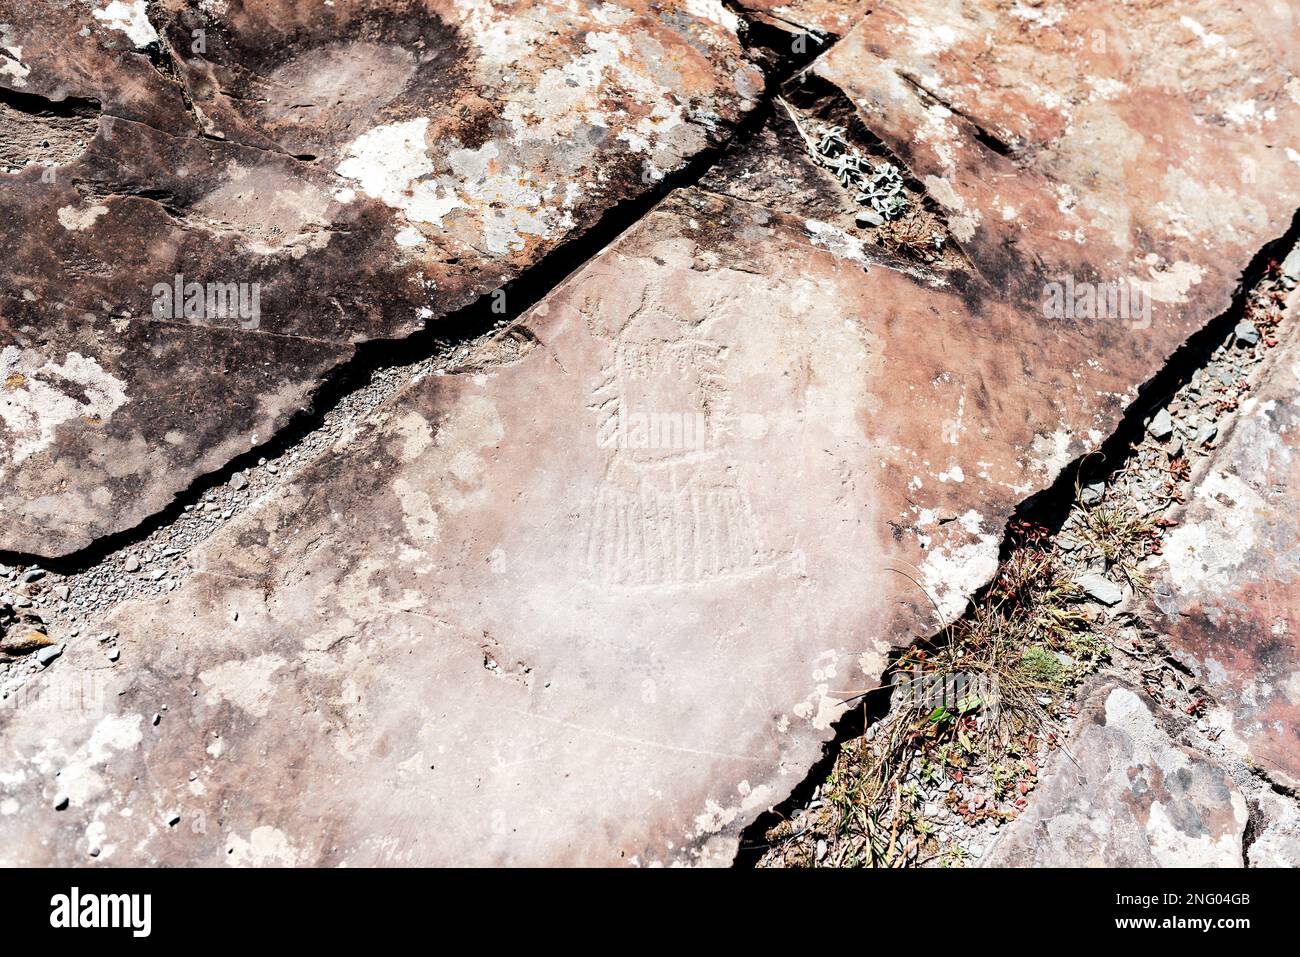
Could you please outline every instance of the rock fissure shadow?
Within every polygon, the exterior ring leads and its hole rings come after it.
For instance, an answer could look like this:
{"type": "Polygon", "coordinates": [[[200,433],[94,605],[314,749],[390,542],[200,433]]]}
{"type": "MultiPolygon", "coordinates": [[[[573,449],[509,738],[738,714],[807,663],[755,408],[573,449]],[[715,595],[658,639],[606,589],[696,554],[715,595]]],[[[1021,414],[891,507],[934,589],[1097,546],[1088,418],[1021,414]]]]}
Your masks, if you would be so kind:
{"type": "MultiPolygon", "coordinates": [[[[227,483],[232,476],[257,464],[259,459],[273,460],[285,454],[323,426],[326,416],[348,396],[367,386],[378,372],[450,356],[462,348],[506,332],[519,317],[612,244],[672,192],[695,186],[726,152],[756,134],[770,114],[773,98],[782,84],[830,45],[826,44],[800,56],[783,56],[767,73],[766,86],[757,103],[735,127],[731,135],[701,151],[679,169],[669,173],[642,194],[608,208],[587,231],[553,250],[520,276],[477,297],[473,302],[432,320],[420,331],[395,339],[375,339],[356,345],[354,355],[327,375],[311,397],[310,405],[297,413],[268,440],[227,461],[220,469],[204,474],[175,496],[170,505],[133,527],[100,538],[87,547],[57,559],[14,551],[0,551],[0,563],[12,566],[35,565],[61,575],[81,574],[178,520],[188,506],[198,504],[209,490],[227,483]]],[[[745,31],[744,41],[747,48],[760,42],[745,31]]],[[[532,336],[522,327],[512,333],[516,338],[532,336]]],[[[81,104],[70,104],[68,111],[81,109],[81,104]]]]}
{"type": "MultiPolygon", "coordinates": [[[[1128,407],[1115,430],[1097,450],[1075,459],[1064,468],[1051,486],[1021,502],[1007,523],[1030,522],[1046,527],[1054,537],[1059,532],[1076,501],[1075,486],[1107,479],[1124,468],[1133,455],[1132,446],[1142,438],[1149,418],[1168,403],[1198,370],[1208,365],[1216,348],[1229,336],[1245,314],[1250,293],[1264,280],[1271,266],[1300,242],[1300,210],[1296,211],[1286,232],[1260,249],[1246,268],[1228,309],[1193,333],[1170,357],[1161,369],[1138,389],[1138,396],[1128,407]]],[[[766,832],[808,804],[818,786],[826,780],[843,746],[863,736],[868,728],[889,714],[889,688],[896,676],[896,662],[911,650],[940,648],[951,626],[893,652],[878,689],[861,696],[862,701],[833,724],[834,736],[825,746],[824,754],[785,800],[763,813],[743,830],[733,867],[753,868],[774,844],[767,841],[766,832]]],[[[965,617],[985,599],[991,581],[973,595],[961,617],[965,617]]],[[[1009,532],[1004,532],[998,562],[1007,560],[1015,544],[1009,532]]]]}

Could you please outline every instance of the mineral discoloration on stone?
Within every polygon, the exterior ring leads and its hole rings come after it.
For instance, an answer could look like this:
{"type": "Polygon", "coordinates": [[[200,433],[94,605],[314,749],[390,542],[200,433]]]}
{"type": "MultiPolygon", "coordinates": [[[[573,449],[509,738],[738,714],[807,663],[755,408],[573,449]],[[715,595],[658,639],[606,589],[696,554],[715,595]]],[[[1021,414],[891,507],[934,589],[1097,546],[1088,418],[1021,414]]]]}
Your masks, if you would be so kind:
{"type": "MultiPolygon", "coordinates": [[[[0,845],[10,862],[82,859],[85,829],[99,821],[104,861],[220,863],[256,844],[299,863],[729,863],[738,831],[812,760],[839,709],[837,695],[861,681],[850,669],[859,643],[881,632],[883,607],[861,598],[887,588],[873,489],[879,446],[861,395],[875,388],[879,344],[834,301],[812,303],[779,323],[752,329],[753,310],[774,311],[795,275],[852,290],[862,270],[812,246],[796,225],[752,226],[746,249],[766,248],[772,281],[725,265],[716,246],[720,218],[754,214],[705,198],[657,213],[521,320],[541,344],[512,363],[479,372],[425,379],[302,476],[287,497],[266,501],[197,556],[199,572],[166,603],[127,606],[112,623],[125,660],[138,662],[129,679],[114,672],[103,705],[119,724],[168,702],[167,718],[131,752],[85,746],[105,717],[46,718],[44,697],[10,718],[3,745],[20,814],[0,819],[0,845]],[[57,817],[37,817],[53,772],[72,759],[92,766],[96,785],[57,817]],[[182,807],[182,825],[167,830],[146,806],[182,807]],[[208,830],[197,834],[184,824],[202,815],[208,830]],[[148,793],[131,781],[148,766],[148,793]]],[[[102,657],[72,648],[59,667],[96,671],[102,657]]]]}
{"type": "MultiPolygon", "coordinates": [[[[1236,427],[1216,453],[1211,467],[1199,482],[1152,573],[1153,587],[1149,611],[1153,627],[1165,635],[1172,651],[1194,672],[1215,702],[1210,722],[1225,729],[1222,741],[1243,753],[1273,777],[1293,784],[1300,780],[1300,530],[1295,489],[1300,488],[1300,349],[1294,338],[1277,348],[1259,391],[1243,405],[1236,427]]],[[[1290,313],[1296,314],[1300,298],[1293,292],[1290,313]]]]}
{"type": "MultiPolygon", "coordinates": [[[[167,597],[119,608],[112,654],[74,641],[0,730],[0,862],[139,864],[725,864],[742,827],[787,793],[819,755],[846,698],[876,685],[891,650],[953,619],[994,572],[1007,517],[1115,428],[1128,401],[1190,334],[1225,307],[1240,271],[1300,203],[1277,146],[1300,128],[1271,9],[1248,28],[1189,3],[1191,28],[1162,7],[1128,10],[1100,49],[1084,48],[1100,7],[879,4],[799,85],[806,102],[843,92],[878,145],[907,164],[965,258],[942,269],[879,255],[853,221],[853,204],[777,114],[745,150],[728,156],[698,188],[676,192],[523,317],[505,340],[448,375],[420,378],[190,556],[198,571],[167,597]],[[1042,286],[1065,275],[1087,282],[1143,280],[1156,300],[1150,326],[1123,317],[1043,319],[1042,286]],[[1214,74],[1198,50],[1143,46],[1171,28],[1233,44],[1214,74]],[[1221,102],[1220,74],[1258,94],[1250,104],[1221,102]],[[69,710],[56,679],[103,692],[69,710]]],[[[233,2],[167,2],[100,12],[50,5],[49,25],[78,37],[62,59],[26,13],[12,16],[0,76],[12,91],[102,109],[93,139],[54,171],[20,168],[0,194],[0,221],[20,226],[1,276],[0,547],[63,553],[139,521],[191,480],[269,434],[360,341],[400,337],[503,283],[721,137],[756,100],[763,77],[741,56],[733,8],[715,3],[233,2]],[[184,279],[258,281],[260,315],[157,315],[153,283],[184,279]]],[[[1061,764],[1003,845],[1006,860],[1108,864],[1241,863],[1246,803],[1223,772],[1178,744],[1137,691],[1110,684],[1097,690],[1074,744],[1081,765],[1061,764]]],[[[1275,492],[1226,472],[1205,493],[1261,510],[1275,492]]],[[[1243,522],[1232,570],[1291,527],[1279,521],[1262,530],[1243,522]]],[[[763,14],[800,28],[851,6],[799,4],[763,14]]],[[[1252,715],[1290,687],[1280,674],[1241,693],[1252,715]]],[[[1297,726],[1269,710],[1249,748],[1267,756],[1269,728],[1297,726]]]]}
{"type": "MultiPolygon", "coordinates": [[[[892,0],[878,4],[813,69],[853,98],[865,121],[946,209],[953,232],[989,286],[1034,309],[1041,305],[1043,284],[1070,275],[1077,281],[1149,283],[1156,326],[1189,321],[1196,327],[1226,308],[1242,267],[1260,246],[1283,232],[1300,200],[1300,180],[1283,147],[1300,143],[1299,53],[1280,39],[1295,35],[1297,12],[1287,4],[1266,4],[1247,16],[1209,0],[1178,4],[1119,5],[1098,1],[1064,4],[967,4],[892,0]]],[[[1108,356],[1147,335],[1118,322],[1108,356]]]]}
{"type": "Polygon", "coordinates": [[[718,139],[762,86],[762,76],[741,57],[735,16],[717,1],[656,5],[634,1],[597,6],[550,0],[527,5],[404,0],[321,3],[302,0],[293,3],[245,2],[217,14],[189,7],[168,23],[167,41],[182,54],[181,71],[200,123],[209,136],[315,159],[344,177],[353,193],[375,198],[401,214],[401,243],[436,263],[472,251],[521,266],[536,260],[537,249],[670,171],[718,139]],[[206,30],[207,48],[202,55],[183,55],[194,29],[206,30]]]}
{"type": "Polygon", "coordinates": [[[6,52],[0,120],[33,143],[48,143],[50,129],[69,132],[44,154],[1,156],[10,172],[0,185],[7,258],[0,276],[0,343],[38,377],[14,397],[0,437],[0,548],[49,556],[83,549],[101,535],[135,526],[202,474],[272,435],[361,341],[400,337],[506,283],[621,201],[636,196],[726,135],[763,86],[763,75],[742,56],[734,18],[718,4],[569,4],[309,2],[139,5],[38,3],[0,9],[6,52]],[[258,312],[160,306],[158,287],[177,283],[258,288],[258,312]],[[55,374],[71,363],[90,368],[121,394],[112,411],[93,413],[77,382],[55,374]],[[34,387],[63,396],[36,415],[27,399],[34,387]]]}
{"type": "Polygon", "coordinates": [[[804,48],[813,53],[827,38],[844,36],[856,21],[870,12],[872,5],[868,0],[738,0],[737,5],[758,22],[764,23],[792,34],[792,43],[802,35],[804,48]]]}
{"type": "Polygon", "coordinates": [[[1243,866],[1243,835],[1249,818],[1246,800],[1226,773],[1201,754],[1181,745],[1141,691],[1113,681],[1100,681],[1084,694],[1082,712],[1065,754],[1044,779],[1027,811],[1008,826],[983,862],[985,866],[1106,867],[1238,867],[1243,866]]]}
{"type": "MultiPolygon", "coordinates": [[[[197,767],[205,790],[186,806],[240,835],[274,827],[302,862],[729,862],[741,827],[787,792],[819,752],[846,697],[875,683],[890,648],[935,625],[927,597],[894,569],[907,570],[953,615],[994,569],[1003,524],[1023,494],[1021,449],[1066,416],[1104,422],[1122,382],[1087,365],[1094,348],[1081,334],[1072,364],[1019,331],[1020,316],[993,300],[973,323],[965,295],[872,260],[859,239],[830,227],[706,192],[678,193],[521,320],[535,346],[507,364],[419,383],[398,396],[386,412],[301,477],[288,497],[264,502],[199,555],[199,572],[165,604],[126,606],[113,622],[127,659],[144,663],[130,692],[107,700],[127,714],[162,696],[173,702],[166,734],[114,770],[102,801],[117,809],[138,802],[128,783],[139,761],[183,781],[197,767]],[[369,786],[318,790],[286,806],[269,782],[250,797],[243,777],[261,753],[313,781],[383,781],[399,798],[377,803],[369,786]],[[1000,416],[1007,407],[1029,411],[1019,423],[1000,416]],[[1020,374],[1027,366],[1044,372],[1032,386],[1020,374]],[[918,435],[918,418],[942,424],[918,435]]],[[[229,834],[152,834],[149,816],[115,817],[123,861],[221,861],[229,834]]],[[[24,769],[24,806],[49,784],[31,749],[48,745],[48,729],[34,708],[16,717],[4,737],[11,765],[24,769]]],[[[23,816],[10,844],[19,860],[60,860],[76,846],[23,816]]],[[[75,753],[89,727],[67,727],[63,746],[75,753]]],[[[84,810],[59,819],[59,827],[85,828],[84,810]]]]}
{"type": "MultiPolygon", "coordinates": [[[[1116,11],[1100,3],[1051,8],[904,3],[879,3],[797,84],[806,105],[845,94],[880,148],[903,164],[942,212],[973,276],[943,276],[961,291],[973,326],[999,327],[998,313],[1016,314],[1017,332],[995,333],[973,349],[987,352],[995,342],[1019,351],[1022,377],[1034,380],[1042,369],[1067,367],[1070,379],[1059,394],[1050,386],[993,408],[988,396],[1001,395],[1002,381],[967,377],[954,367],[946,382],[962,391],[962,401],[942,418],[944,434],[960,435],[992,417],[1015,458],[1019,477],[994,477],[1022,499],[1048,484],[1066,465],[1097,446],[1118,420],[1116,414],[1186,338],[1228,307],[1243,270],[1263,244],[1284,232],[1300,199],[1300,187],[1277,143],[1300,138],[1300,110],[1288,70],[1295,54],[1277,48],[1273,39],[1291,26],[1287,8],[1271,8],[1262,18],[1239,21],[1207,4],[1189,6],[1182,18],[1166,6],[1116,11]],[[1150,314],[1075,300],[1077,311],[1047,318],[1049,283],[1080,286],[1142,289],[1150,314]],[[1254,92],[1255,112],[1225,101],[1224,71],[1254,92]],[[1021,410],[1052,403],[1058,414],[1038,416],[1031,435],[1017,433],[1021,410]],[[1211,23],[1230,48],[1207,50],[1191,25],[1211,23]],[[1039,361],[1026,341],[1051,342],[1052,358],[1039,361]]],[[[982,533],[929,552],[922,565],[924,582],[938,591],[946,613],[961,609],[964,594],[992,573],[991,542],[979,536],[1001,529],[998,505],[968,486],[941,516],[950,522],[974,507],[987,524],[982,533]]],[[[829,244],[854,235],[818,180],[787,176],[767,163],[746,165],[743,179],[710,188],[762,202],[810,197],[837,228],[818,228],[829,244]]],[[[973,459],[958,453],[947,462],[931,460],[915,470],[912,487],[953,486],[996,475],[997,455],[973,459]]]]}

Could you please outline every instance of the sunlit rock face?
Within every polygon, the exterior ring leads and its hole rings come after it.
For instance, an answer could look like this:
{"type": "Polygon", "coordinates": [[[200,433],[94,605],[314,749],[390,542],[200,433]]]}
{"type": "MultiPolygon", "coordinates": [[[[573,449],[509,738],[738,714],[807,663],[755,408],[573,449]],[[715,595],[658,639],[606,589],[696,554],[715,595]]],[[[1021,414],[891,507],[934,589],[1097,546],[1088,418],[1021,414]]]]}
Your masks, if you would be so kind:
{"type": "MultiPolygon", "coordinates": [[[[892,653],[950,624],[995,572],[1008,518],[1114,433],[1129,403],[1185,340],[1226,308],[1251,259],[1286,229],[1300,197],[1286,145],[1300,139],[1286,8],[1239,14],[1196,3],[1174,20],[1164,4],[1103,18],[1100,5],[843,4],[740,5],[794,42],[805,28],[840,37],[695,184],[673,191],[449,374],[419,378],[332,436],[325,451],[186,556],[195,572],[163,598],[122,603],[109,620],[124,667],[106,667],[102,650],[74,641],[0,731],[4,785],[0,859],[7,863],[203,864],[728,864],[744,828],[805,778],[846,710],[878,690],[892,653]],[[858,221],[861,204],[814,148],[822,125],[841,125],[854,147],[897,163],[928,230],[926,250],[889,247],[858,221]],[[1250,106],[1223,99],[1217,78],[1256,91],[1250,106]],[[1142,297],[1113,304],[1096,292],[1123,285],[1142,297]],[[102,691],[69,710],[68,686],[102,691]]],[[[26,13],[11,14],[2,75],[25,136],[58,158],[52,176],[6,152],[5,223],[19,223],[5,278],[0,546],[62,554],[142,520],[195,478],[270,435],[362,341],[399,338],[543,263],[545,255],[724,139],[768,92],[740,46],[738,16],[721,4],[348,4],[158,4],[49,14],[71,52],[57,55],[26,13]],[[51,120],[22,95],[65,103],[51,120]],[[214,312],[207,284],[234,282],[214,312]]],[[[1000,854],[1017,861],[1127,863],[1240,861],[1246,820],[1242,795],[1216,765],[1184,748],[1135,690],[1113,682],[1089,694],[1076,739],[1091,763],[1057,770],[1000,854]],[[1118,827],[1113,841],[1077,803],[1083,793],[1118,827]],[[1068,842],[1045,841],[1055,808],[1068,842]]]]}
{"type": "Polygon", "coordinates": [[[1001,832],[983,865],[1026,867],[1178,867],[1229,868],[1243,865],[1243,839],[1249,818],[1247,801],[1230,776],[1207,756],[1177,743],[1177,731],[1168,727],[1143,690],[1112,681],[1100,681],[1083,696],[1081,714],[1068,747],[1071,760],[1060,760],[1042,783],[1029,809],[1001,832]]]}
{"type": "MultiPolygon", "coordinates": [[[[1300,348],[1293,339],[1277,348],[1257,393],[1244,403],[1238,420],[1195,489],[1152,572],[1153,583],[1147,611],[1177,657],[1205,687],[1215,702],[1207,720],[1224,729],[1221,740],[1233,751],[1290,787],[1300,781],[1300,588],[1300,530],[1296,517],[1296,490],[1300,485],[1300,415],[1295,402],[1300,389],[1300,348]]],[[[1300,312],[1300,295],[1292,292],[1290,316],[1300,312]]]]}

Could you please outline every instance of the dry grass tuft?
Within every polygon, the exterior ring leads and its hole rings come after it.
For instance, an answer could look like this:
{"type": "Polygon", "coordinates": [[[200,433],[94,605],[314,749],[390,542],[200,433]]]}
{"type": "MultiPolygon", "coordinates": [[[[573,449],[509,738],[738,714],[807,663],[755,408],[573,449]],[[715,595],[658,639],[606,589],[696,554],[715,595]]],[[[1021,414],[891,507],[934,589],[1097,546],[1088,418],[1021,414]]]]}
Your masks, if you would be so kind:
{"type": "Polygon", "coordinates": [[[959,781],[977,768],[990,779],[992,800],[986,807],[962,810],[967,819],[984,820],[1013,816],[996,802],[1019,800],[1037,778],[1032,755],[1041,739],[1057,734],[1050,707],[1099,662],[1108,647],[1079,606],[1084,599],[1045,528],[1023,523],[1011,528],[1013,550],[985,595],[966,616],[943,630],[930,647],[909,649],[895,664],[894,677],[941,683],[951,681],[958,690],[939,705],[899,703],[866,736],[846,744],[821,794],[829,809],[824,826],[833,837],[834,854],[821,865],[890,867],[911,866],[935,861],[952,867],[961,861],[938,846],[918,800],[916,781],[940,781],[947,776],[959,781]]]}

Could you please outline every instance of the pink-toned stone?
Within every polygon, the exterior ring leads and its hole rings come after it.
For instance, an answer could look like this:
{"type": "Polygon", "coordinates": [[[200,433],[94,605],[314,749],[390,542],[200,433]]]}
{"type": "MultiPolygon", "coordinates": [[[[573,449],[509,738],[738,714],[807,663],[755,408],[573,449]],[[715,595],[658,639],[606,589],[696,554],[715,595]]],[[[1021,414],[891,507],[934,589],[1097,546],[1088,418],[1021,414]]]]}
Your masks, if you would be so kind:
{"type": "MultiPolygon", "coordinates": [[[[1183,163],[1199,103],[1193,95],[1161,101],[1186,136],[1115,172],[1130,189],[1078,179],[1098,202],[1124,200],[1132,231],[1085,229],[1097,270],[1060,233],[1082,227],[1056,207],[1056,182],[1029,163],[934,172],[914,106],[881,117],[852,75],[877,76],[858,28],[817,69],[858,101],[864,124],[911,163],[976,267],[951,274],[876,256],[860,234],[800,212],[798,198],[813,197],[829,219],[837,206],[821,172],[798,178],[780,201],[776,170],[802,164],[798,142],[754,184],[714,183],[674,195],[522,318],[511,339],[458,374],[416,382],[301,475],[285,497],[262,501],[206,546],[191,580],[168,599],[124,607],[115,618],[130,677],[110,668],[103,710],[59,716],[52,682],[8,719],[0,743],[14,815],[0,817],[0,846],[11,863],[75,862],[98,839],[105,863],[728,863],[742,827],[790,790],[819,755],[845,698],[877,684],[891,650],[953,618],[994,571],[1005,522],[1018,505],[1113,430],[1134,392],[1205,319],[1220,310],[1257,245],[1281,231],[1296,198],[1281,179],[1265,194],[1245,188],[1218,229],[1149,243],[1144,209],[1160,202],[1188,222],[1213,210],[1201,191],[1144,194],[1155,166],[1183,163]],[[1123,278],[1156,247],[1161,268],[1201,271],[1176,297],[1157,302],[1149,329],[1107,320],[1044,320],[1039,299],[1047,277],[1123,278]],[[1035,213],[982,234],[979,224],[1003,222],[994,183],[1035,213]],[[81,784],[64,813],[48,810],[60,768],[81,784]],[[649,417],[670,436],[646,447],[634,438],[649,417]],[[163,699],[170,709],[156,730],[145,721],[163,699]],[[181,808],[181,825],[160,823],[167,808],[181,808]]],[[[1220,130],[1215,147],[1275,168],[1263,136],[1220,130]]],[[[50,675],[99,676],[107,668],[96,649],[73,645],[50,675]]],[[[1215,811],[1208,858],[1241,844],[1229,787],[1229,811],[1215,811]]],[[[214,97],[226,131],[252,142],[266,131],[214,97]]],[[[985,147],[960,128],[962,157],[985,147]]],[[[1279,107],[1277,123],[1293,129],[1294,112],[1279,107]]]]}
{"type": "MultiPolygon", "coordinates": [[[[113,619],[130,672],[112,675],[104,712],[50,719],[51,691],[14,713],[0,739],[20,813],[0,819],[0,842],[14,862],[75,861],[96,819],[108,827],[105,861],[213,863],[260,840],[302,863],[725,863],[742,826],[789,790],[818,755],[846,698],[877,683],[890,649],[936,627],[923,586],[951,616],[994,569],[1004,520],[1030,488],[1050,482],[1063,463],[1042,456],[1034,441],[1066,417],[1110,428],[1124,381],[1088,364],[1094,350],[1082,334],[1049,342],[1021,334],[1019,313],[988,301],[974,319],[964,294],[869,259],[860,242],[836,230],[700,191],[675,196],[528,314],[498,356],[479,356],[464,373],[419,381],[302,475],[287,496],[263,501],[204,548],[191,581],[165,601],[125,606],[113,619]],[[86,790],[59,816],[46,810],[56,770],[86,764],[86,790]],[[160,826],[154,809],[175,804],[207,830],[160,826]],[[171,706],[159,730],[136,724],[162,700],[171,706]],[[119,750],[93,744],[112,731],[134,742],[119,750]],[[640,427],[668,429],[646,447],[640,427]]],[[[70,646],[58,670],[97,675],[106,665],[99,648],[70,646]]]]}
{"type": "MultiPolygon", "coordinates": [[[[880,649],[888,578],[873,478],[882,450],[869,421],[880,399],[865,390],[879,368],[881,344],[835,300],[799,299],[799,277],[866,299],[861,265],[818,249],[798,227],[705,197],[658,212],[523,319],[529,349],[510,359],[477,358],[478,371],[421,380],[307,471],[286,496],[265,501],[206,547],[188,584],[165,601],[124,608],[110,626],[121,632],[122,670],[110,669],[103,713],[50,715],[58,700],[50,690],[11,715],[4,732],[5,795],[22,809],[0,820],[0,851],[8,863],[82,860],[93,832],[106,863],[728,863],[740,828],[788,789],[817,754],[844,695],[862,682],[855,654],[880,649]],[[763,261],[772,279],[727,266],[722,219],[740,228],[742,249],[763,261]],[[49,812],[46,789],[69,788],[69,810],[49,812]],[[647,413],[663,431],[645,448],[638,431],[647,413]],[[158,816],[174,804],[183,822],[169,829],[158,816]],[[157,729],[146,719],[164,703],[170,707],[157,729]]],[[[101,649],[70,647],[59,672],[105,674],[101,649]]],[[[913,282],[880,270],[881,283],[913,282]]]]}
{"type": "MultiPolygon", "coordinates": [[[[1154,301],[1154,326],[1177,320],[1196,326],[1226,309],[1243,267],[1264,243],[1282,235],[1300,201],[1300,49],[1294,44],[1300,11],[1290,4],[1267,4],[1241,12],[1210,0],[1179,4],[1118,5],[1097,0],[1065,4],[935,3],[928,0],[883,0],[814,66],[815,74],[848,94],[868,127],[903,161],[947,215],[953,232],[991,291],[1035,309],[1042,304],[1044,283],[1071,275],[1076,281],[1149,283],[1154,301]]],[[[1124,342],[1150,334],[1119,324],[1099,359],[1109,360],[1124,342]]]]}
{"type": "Polygon", "coordinates": [[[737,5],[757,21],[777,28],[798,37],[801,33],[807,35],[801,52],[814,53],[825,38],[843,36],[857,20],[870,12],[871,4],[866,0],[738,0],[737,5]]]}

